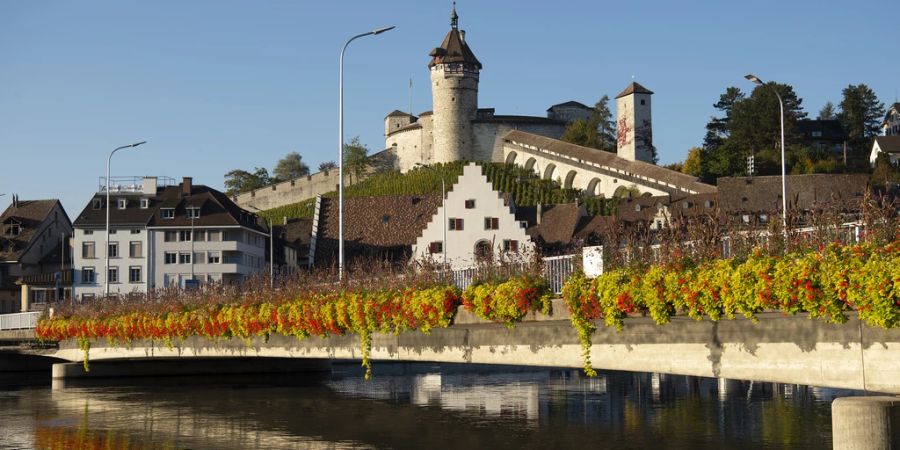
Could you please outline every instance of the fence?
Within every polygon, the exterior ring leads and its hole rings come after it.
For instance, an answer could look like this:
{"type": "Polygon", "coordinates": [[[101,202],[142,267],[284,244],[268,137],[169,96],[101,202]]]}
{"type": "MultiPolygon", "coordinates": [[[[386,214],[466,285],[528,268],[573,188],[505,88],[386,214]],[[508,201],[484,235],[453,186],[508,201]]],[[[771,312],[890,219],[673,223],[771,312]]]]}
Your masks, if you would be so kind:
{"type": "MultiPolygon", "coordinates": [[[[464,290],[476,280],[490,276],[505,277],[525,271],[525,264],[511,264],[502,266],[490,266],[461,269],[451,271],[453,284],[458,288],[464,290]]],[[[577,255],[562,255],[564,256],[547,257],[543,258],[543,275],[548,284],[551,291],[555,294],[559,294],[566,280],[574,270],[574,262],[577,255]]]]}
{"type": "Polygon", "coordinates": [[[43,312],[37,311],[35,312],[31,312],[8,314],[4,314],[0,315],[0,330],[32,329],[36,327],[38,319],[43,312]]]}

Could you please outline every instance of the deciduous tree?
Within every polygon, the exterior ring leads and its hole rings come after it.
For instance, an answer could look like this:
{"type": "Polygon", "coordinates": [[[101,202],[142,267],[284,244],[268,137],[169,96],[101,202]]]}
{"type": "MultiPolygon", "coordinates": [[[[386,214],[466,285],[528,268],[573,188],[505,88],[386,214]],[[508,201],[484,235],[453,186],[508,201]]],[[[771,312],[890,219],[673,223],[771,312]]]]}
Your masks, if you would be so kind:
{"type": "Polygon", "coordinates": [[[284,181],[306,176],[309,174],[309,168],[306,164],[302,162],[302,158],[300,154],[296,152],[291,152],[278,161],[273,171],[274,176],[277,180],[284,181]]]}

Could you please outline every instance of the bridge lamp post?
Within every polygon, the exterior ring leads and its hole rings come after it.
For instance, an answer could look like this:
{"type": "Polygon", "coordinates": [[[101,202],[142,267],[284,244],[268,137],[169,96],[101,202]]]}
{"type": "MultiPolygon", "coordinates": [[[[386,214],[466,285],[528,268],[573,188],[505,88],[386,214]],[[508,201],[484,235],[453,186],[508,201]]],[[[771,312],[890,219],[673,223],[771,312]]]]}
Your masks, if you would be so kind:
{"type": "Polygon", "coordinates": [[[339,74],[339,157],[338,161],[339,167],[339,269],[339,280],[343,281],[344,273],[344,232],[343,217],[344,209],[343,205],[344,177],[343,167],[344,127],[343,100],[343,71],[344,55],[347,48],[351,42],[359,38],[371,35],[377,35],[392,30],[395,26],[380,28],[354,36],[345,43],[340,53],[339,74]]]}
{"type": "Polygon", "coordinates": [[[106,167],[106,216],[105,223],[106,243],[105,248],[105,269],[104,280],[106,296],[108,297],[110,292],[109,273],[109,264],[110,254],[109,252],[110,238],[110,172],[111,158],[117,151],[128,148],[134,148],[146,143],[146,141],[139,142],[115,148],[108,156],[106,167]]]}
{"type": "Polygon", "coordinates": [[[765,86],[771,89],[778,98],[780,110],[781,149],[782,188],[782,208],[783,230],[786,250],[788,243],[787,206],[786,175],[785,140],[784,117],[784,107],[783,100],[780,94],[773,84],[764,82],[759,78],[753,74],[749,74],[744,77],[758,86],[765,86]]]}
{"type": "Polygon", "coordinates": [[[443,227],[442,225],[443,233],[442,249],[443,257],[443,271],[447,271],[447,251],[448,247],[447,242],[447,229],[448,225],[446,216],[447,212],[446,205],[446,198],[445,179],[442,173],[432,167],[427,166],[417,162],[416,166],[420,168],[433,171],[439,175],[442,183],[442,195],[443,227]]]}

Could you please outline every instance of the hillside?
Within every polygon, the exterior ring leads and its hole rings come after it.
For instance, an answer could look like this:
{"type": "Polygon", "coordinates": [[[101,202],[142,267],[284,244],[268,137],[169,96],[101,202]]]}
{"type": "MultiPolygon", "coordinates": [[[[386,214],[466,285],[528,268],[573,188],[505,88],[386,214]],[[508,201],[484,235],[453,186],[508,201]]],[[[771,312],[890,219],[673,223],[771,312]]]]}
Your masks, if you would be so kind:
{"type": "MultiPolygon", "coordinates": [[[[588,213],[592,215],[613,215],[617,200],[584,196],[580,189],[564,189],[557,181],[540,179],[534,172],[515,165],[500,163],[479,163],[496,190],[514,195],[516,205],[529,205],[579,202],[585,203],[588,213]]],[[[441,193],[441,175],[446,182],[446,186],[449,190],[462,172],[466,162],[439,164],[413,170],[403,175],[397,170],[379,173],[351,186],[345,186],[345,197],[352,197],[441,193]]],[[[312,218],[315,199],[309,199],[304,201],[267,210],[263,215],[278,224],[284,217],[293,218],[312,218]]],[[[334,191],[324,195],[330,197],[336,197],[338,192],[334,191]]]]}

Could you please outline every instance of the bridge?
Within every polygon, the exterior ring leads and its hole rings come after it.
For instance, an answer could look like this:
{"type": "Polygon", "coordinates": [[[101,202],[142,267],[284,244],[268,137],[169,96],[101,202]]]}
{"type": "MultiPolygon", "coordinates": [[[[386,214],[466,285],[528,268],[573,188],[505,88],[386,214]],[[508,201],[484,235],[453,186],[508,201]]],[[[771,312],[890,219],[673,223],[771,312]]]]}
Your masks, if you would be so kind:
{"type": "MultiPolygon", "coordinates": [[[[589,354],[595,369],[615,370],[747,380],[863,390],[900,394],[900,330],[887,330],[863,325],[852,312],[846,324],[831,324],[802,315],[786,316],[780,313],[760,313],[758,324],[744,318],[711,322],[675,316],[670,324],[658,326],[648,317],[628,318],[621,332],[599,325],[589,354]]],[[[563,302],[555,299],[552,316],[533,313],[513,328],[484,321],[461,309],[453,326],[426,334],[418,332],[372,335],[371,359],[375,361],[441,362],[579,368],[583,366],[582,349],[563,302]]],[[[137,341],[128,346],[110,346],[104,339],[91,342],[89,362],[204,359],[211,362],[224,358],[277,358],[297,358],[309,360],[311,370],[324,370],[312,362],[361,359],[361,349],[358,336],[352,335],[299,339],[274,334],[267,340],[257,338],[246,342],[242,339],[210,340],[200,337],[173,342],[171,347],[160,341],[137,341]]],[[[133,369],[108,369],[85,372],[81,363],[84,354],[75,341],[66,341],[51,349],[21,349],[25,353],[73,362],[54,366],[54,378],[82,378],[96,376],[140,376],[147,366],[128,365],[133,369]]]]}

